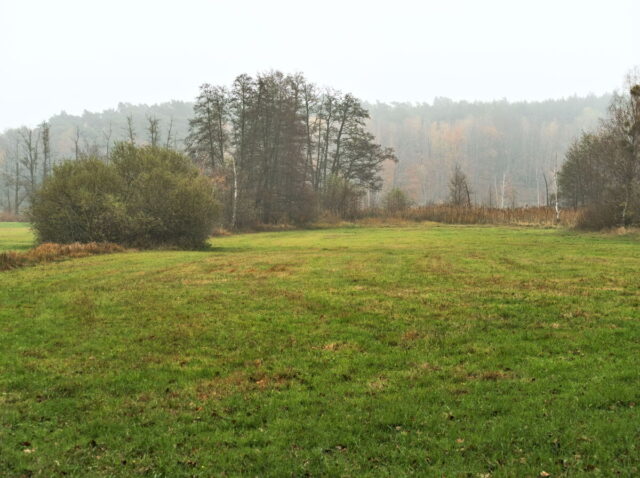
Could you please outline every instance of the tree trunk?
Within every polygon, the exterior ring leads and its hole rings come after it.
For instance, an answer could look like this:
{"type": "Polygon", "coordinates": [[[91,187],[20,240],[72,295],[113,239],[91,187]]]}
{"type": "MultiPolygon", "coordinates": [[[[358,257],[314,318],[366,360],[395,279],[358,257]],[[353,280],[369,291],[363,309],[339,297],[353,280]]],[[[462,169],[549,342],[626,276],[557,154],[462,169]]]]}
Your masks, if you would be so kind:
{"type": "Polygon", "coordinates": [[[231,228],[234,229],[236,228],[237,214],[238,190],[237,172],[236,163],[235,157],[232,156],[232,162],[233,184],[233,190],[232,207],[231,228]]]}
{"type": "Polygon", "coordinates": [[[14,214],[17,215],[19,214],[19,191],[20,185],[19,164],[17,160],[16,162],[15,180],[14,185],[14,214]]]}

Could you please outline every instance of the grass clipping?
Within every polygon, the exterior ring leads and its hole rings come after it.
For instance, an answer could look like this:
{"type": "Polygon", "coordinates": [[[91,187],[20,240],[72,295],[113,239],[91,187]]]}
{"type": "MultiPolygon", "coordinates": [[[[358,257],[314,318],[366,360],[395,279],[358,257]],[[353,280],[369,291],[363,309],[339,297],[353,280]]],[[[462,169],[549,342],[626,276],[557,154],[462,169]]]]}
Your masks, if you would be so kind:
{"type": "Polygon", "coordinates": [[[4,271],[37,264],[62,260],[69,258],[76,258],[93,255],[123,252],[127,249],[119,245],[112,243],[102,243],[92,242],[83,244],[79,243],[65,244],[45,243],[27,251],[22,252],[8,251],[0,253],[0,271],[4,271]]]}

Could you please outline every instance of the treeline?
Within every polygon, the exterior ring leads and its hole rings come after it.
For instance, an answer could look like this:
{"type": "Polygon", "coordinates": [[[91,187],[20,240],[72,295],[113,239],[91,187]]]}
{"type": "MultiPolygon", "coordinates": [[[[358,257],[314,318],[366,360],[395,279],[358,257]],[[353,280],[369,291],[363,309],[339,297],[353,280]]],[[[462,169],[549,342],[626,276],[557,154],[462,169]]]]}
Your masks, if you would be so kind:
{"type": "MultiPolygon", "coordinates": [[[[538,102],[457,102],[440,97],[431,104],[362,104],[350,96],[312,85],[300,76],[271,73],[251,78],[243,75],[226,88],[210,86],[203,94],[219,98],[225,123],[222,156],[215,147],[206,159],[206,149],[190,142],[190,151],[201,167],[219,181],[228,224],[232,222],[235,203],[236,223],[302,219],[321,208],[343,215],[351,215],[356,207],[381,205],[386,193],[395,188],[403,190],[414,205],[446,203],[450,200],[450,181],[457,166],[468,176],[463,198],[471,203],[501,208],[554,205],[556,174],[573,139],[583,131],[594,128],[606,113],[611,96],[576,98],[538,102]],[[358,150],[374,162],[390,152],[377,144],[393,148],[398,161],[383,161],[369,177],[362,172],[368,166],[351,161],[358,150]],[[236,164],[237,187],[233,186],[233,160],[236,164]],[[244,94],[244,112],[238,110],[240,95],[244,94]],[[243,80],[245,92],[238,91],[243,80]],[[374,192],[381,186],[383,194],[374,192]]],[[[143,145],[152,144],[186,152],[191,120],[197,119],[198,104],[176,101],[153,106],[121,104],[117,109],[77,116],[60,113],[39,127],[9,130],[0,135],[0,209],[12,212],[25,210],[30,192],[52,166],[64,160],[94,156],[108,158],[116,142],[123,141],[143,145]]]]}
{"type": "MultiPolygon", "coordinates": [[[[110,118],[108,130],[98,131],[96,125],[86,120],[84,127],[67,125],[67,134],[53,135],[52,122],[45,122],[33,129],[23,128],[4,134],[4,168],[2,178],[4,209],[17,214],[30,202],[39,186],[49,176],[53,163],[98,157],[108,163],[119,144],[146,144],[153,148],[184,150],[204,174],[212,178],[219,202],[223,204],[224,224],[233,228],[265,223],[300,223],[312,221],[323,210],[344,217],[352,216],[363,204],[364,199],[382,188],[381,168],[385,162],[397,161],[393,151],[378,144],[366,127],[369,115],[359,100],[352,95],[316,86],[301,75],[286,75],[280,72],[269,72],[252,77],[241,74],[229,87],[204,84],[195,102],[186,127],[177,125],[173,114],[168,119],[147,113],[142,124],[124,107],[118,108],[125,117],[114,128],[115,118],[110,118]],[[67,157],[55,159],[52,153],[71,134],[71,145],[66,145],[67,157]],[[57,137],[58,146],[52,148],[52,137],[57,137]]],[[[55,120],[58,130],[63,125],[67,115],[62,115],[55,120]]]]}
{"type": "Polygon", "coordinates": [[[121,103],[116,109],[107,110],[100,113],[84,112],[80,117],[62,112],[33,128],[23,127],[6,131],[0,135],[0,210],[17,216],[24,211],[34,190],[51,171],[52,167],[65,161],[92,157],[109,158],[116,143],[124,141],[139,144],[150,144],[152,138],[161,145],[179,151],[183,150],[188,128],[188,120],[192,117],[193,105],[185,102],[174,101],[152,106],[121,103]]]}
{"type": "Polygon", "coordinates": [[[629,75],[626,91],[613,97],[607,118],[602,121],[598,129],[581,134],[572,144],[567,153],[565,162],[559,176],[560,196],[562,203],[566,206],[575,208],[582,207],[587,208],[581,219],[581,226],[600,229],[606,227],[640,225],[640,75],[629,75]]]}

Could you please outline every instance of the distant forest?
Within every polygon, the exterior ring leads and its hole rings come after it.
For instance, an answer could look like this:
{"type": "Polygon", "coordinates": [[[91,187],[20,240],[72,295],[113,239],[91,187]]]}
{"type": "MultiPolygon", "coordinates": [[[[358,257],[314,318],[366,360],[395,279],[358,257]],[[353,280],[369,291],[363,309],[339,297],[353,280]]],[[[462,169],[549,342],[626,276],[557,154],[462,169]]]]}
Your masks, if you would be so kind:
{"type": "MultiPolygon", "coordinates": [[[[366,126],[381,145],[395,149],[398,162],[389,161],[383,168],[383,192],[394,187],[404,190],[416,205],[445,202],[449,193],[449,179],[458,165],[469,179],[473,202],[500,207],[528,205],[544,205],[553,189],[554,172],[562,166],[566,152],[574,138],[598,125],[598,120],[606,115],[611,96],[604,95],[535,102],[459,102],[437,97],[431,104],[379,103],[362,105],[371,113],[366,126]]],[[[85,112],[80,116],[61,113],[47,120],[46,133],[42,127],[30,129],[10,129],[0,135],[0,208],[7,209],[17,201],[24,206],[27,200],[29,177],[29,142],[48,168],[64,160],[96,155],[107,155],[116,142],[134,139],[137,144],[156,144],[183,151],[194,111],[192,102],[172,101],[152,106],[121,104],[116,108],[99,113],[85,112]],[[42,134],[48,135],[48,151],[43,151],[42,142],[42,134]]]]}
{"type": "Polygon", "coordinates": [[[603,95],[534,102],[456,102],[446,98],[438,98],[431,104],[368,104],[371,117],[370,130],[383,145],[393,147],[399,162],[386,170],[385,183],[404,189],[417,204],[439,203],[447,200],[449,192],[449,180],[457,163],[470,180],[473,202],[498,207],[545,205],[547,195],[545,179],[551,196],[553,190],[554,170],[561,167],[566,152],[576,135],[595,126],[606,114],[612,96],[603,95]]]}

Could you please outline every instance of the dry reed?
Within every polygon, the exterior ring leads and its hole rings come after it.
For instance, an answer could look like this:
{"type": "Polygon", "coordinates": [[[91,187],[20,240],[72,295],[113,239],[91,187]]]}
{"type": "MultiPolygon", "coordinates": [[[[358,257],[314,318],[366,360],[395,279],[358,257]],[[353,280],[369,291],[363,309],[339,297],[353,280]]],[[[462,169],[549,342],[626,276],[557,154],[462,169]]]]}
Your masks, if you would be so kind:
{"type": "Polygon", "coordinates": [[[84,257],[92,255],[113,253],[127,250],[119,245],[111,243],[100,243],[92,242],[84,244],[79,243],[67,244],[44,243],[32,249],[25,251],[8,251],[0,253],[0,271],[3,271],[36,264],[56,261],[68,258],[73,258],[84,257]]]}

